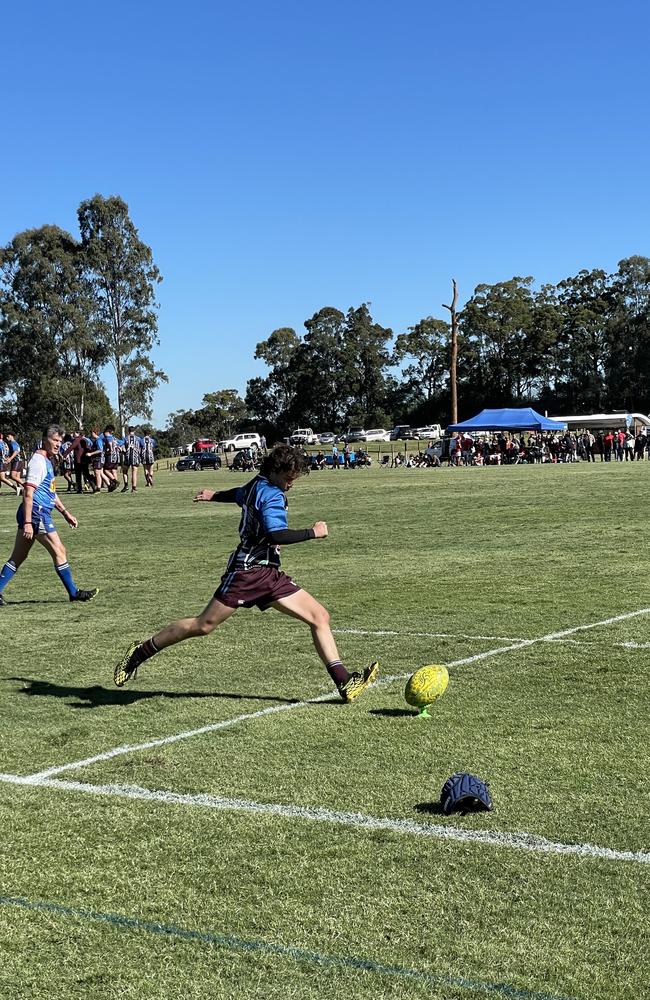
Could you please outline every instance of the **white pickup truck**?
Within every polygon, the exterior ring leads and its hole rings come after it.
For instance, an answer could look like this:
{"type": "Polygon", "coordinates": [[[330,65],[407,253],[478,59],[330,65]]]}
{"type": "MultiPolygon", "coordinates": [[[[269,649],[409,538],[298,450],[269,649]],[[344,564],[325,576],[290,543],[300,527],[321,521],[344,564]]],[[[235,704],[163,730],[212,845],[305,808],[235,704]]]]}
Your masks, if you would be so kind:
{"type": "Polygon", "coordinates": [[[298,428],[290,435],[290,444],[295,445],[303,444],[304,445],[311,445],[319,443],[318,435],[310,428],[298,428]]]}

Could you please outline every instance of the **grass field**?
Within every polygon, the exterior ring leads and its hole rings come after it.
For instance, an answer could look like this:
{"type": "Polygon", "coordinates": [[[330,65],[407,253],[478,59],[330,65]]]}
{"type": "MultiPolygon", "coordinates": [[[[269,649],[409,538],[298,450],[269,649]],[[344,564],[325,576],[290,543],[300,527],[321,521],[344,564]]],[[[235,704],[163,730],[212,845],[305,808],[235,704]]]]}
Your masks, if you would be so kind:
{"type": "MultiPolygon", "coordinates": [[[[345,662],[353,668],[379,658],[383,680],[353,706],[322,698],[331,688],[302,625],[276,613],[240,612],[210,637],[171,648],[143,667],[134,683],[118,691],[112,684],[112,666],[130,640],[147,636],[173,618],[200,610],[211,596],[236,537],[237,509],[189,502],[197,488],[245,481],[233,473],[160,473],[154,491],[65,499],[81,523],[76,533],[60,525],[78,584],[102,589],[90,606],[71,605],[40,546],[10,585],[0,614],[2,726],[0,733],[0,995],[3,1000],[91,997],[148,1000],[210,998],[459,998],[488,995],[525,1000],[639,1000],[647,988],[650,839],[648,827],[650,608],[649,463],[440,470],[373,470],[311,474],[290,495],[290,526],[328,520],[330,538],[284,549],[284,568],[329,608],[345,662]],[[435,806],[445,777],[466,768],[489,780],[496,811],[446,819],[435,806]],[[406,675],[430,661],[449,664],[450,685],[427,721],[417,719],[402,699],[406,675]]],[[[15,528],[15,501],[0,492],[0,561],[8,557],[15,528]]]]}

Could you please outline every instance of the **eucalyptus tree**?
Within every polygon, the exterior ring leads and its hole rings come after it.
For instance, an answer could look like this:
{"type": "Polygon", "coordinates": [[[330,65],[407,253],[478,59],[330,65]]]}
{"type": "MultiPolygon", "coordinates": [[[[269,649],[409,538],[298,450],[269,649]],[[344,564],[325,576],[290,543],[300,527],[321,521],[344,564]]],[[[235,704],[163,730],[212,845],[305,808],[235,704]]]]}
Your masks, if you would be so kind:
{"type": "Polygon", "coordinates": [[[165,373],[155,367],[150,353],[158,343],[155,287],[162,279],[153,259],[152,250],[141,240],[129,213],[128,205],[120,198],[96,196],[81,203],[78,212],[80,232],[89,278],[92,283],[95,312],[94,321],[106,348],[108,359],[115,372],[119,422],[122,427],[134,416],[150,417],[153,391],[161,381],[168,381],[165,373]]]}
{"type": "Polygon", "coordinates": [[[413,404],[429,403],[438,398],[446,387],[449,379],[449,344],[450,328],[447,322],[429,316],[422,319],[405,333],[399,334],[396,339],[391,359],[392,365],[402,365],[402,379],[413,404]]]}
{"type": "Polygon", "coordinates": [[[559,346],[563,359],[566,405],[570,412],[592,411],[598,412],[604,408],[607,395],[607,378],[610,365],[611,344],[610,339],[610,323],[612,304],[611,278],[603,269],[588,270],[583,269],[576,275],[565,279],[557,284],[558,305],[561,311],[561,326],[559,334],[559,346]]]}
{"type": "Polygon", "coordinates": [[[205,394],[202,401],[203,405],[195,414],[195,418],[203,433],[217,440],[231,436],[243,421],[247,414],[246,404],[235,389],[223,389],[205,394]]]}
{"type": "Polygon", "coordinates": [[[460,321],[463,336],[472,346],[480,371],[482,392],[496,404],[525,401],[532,397],[539,386],[539,369],[540,355],[537,347],[533,321],[533,308],[532,277],[514,277],[510,280],[490,285],[480,284],[462,310],[460,321]]]}
{"type": "Polygon", "coordinates": [[[647,413],[650,408],[650,259],[639,255],[619,261],[617,272],[612,276],[610,288],[611,295],[608,331],[609,347],[607,382],[608,407],[624,407],[631,411],[638,410],[647,413]]]}
{"type": "Polygon", "coordinates": [[[12,394],[26,430],[36,428],[43,418],[51,420],[53,414],[79,425],[87,417],[87,405],[91,401],[91,419],[111,411],[100,378],[100,371],[107,358],[107,351],[93,319],[94,307],[92,291],[81,246],[71,235],[58,227],[48,225],[19,233],[0,253],[0,383],[12,394]]]}

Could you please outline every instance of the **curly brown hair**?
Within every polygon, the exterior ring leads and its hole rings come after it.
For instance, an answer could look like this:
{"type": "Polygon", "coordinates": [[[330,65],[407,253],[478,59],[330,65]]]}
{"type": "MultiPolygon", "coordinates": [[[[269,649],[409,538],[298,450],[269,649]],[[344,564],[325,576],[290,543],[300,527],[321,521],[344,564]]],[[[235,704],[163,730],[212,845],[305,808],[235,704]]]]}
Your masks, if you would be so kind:
{"type": "Polygon", "coordinates": [[[300,451],[289,445],[282,444],[275,447],[264,458],[261,464],[260,473],[267,477],[271,474],[275,473],[290,474],[294,479],[306,474],[310,471],[307,460],[300,451]]]}

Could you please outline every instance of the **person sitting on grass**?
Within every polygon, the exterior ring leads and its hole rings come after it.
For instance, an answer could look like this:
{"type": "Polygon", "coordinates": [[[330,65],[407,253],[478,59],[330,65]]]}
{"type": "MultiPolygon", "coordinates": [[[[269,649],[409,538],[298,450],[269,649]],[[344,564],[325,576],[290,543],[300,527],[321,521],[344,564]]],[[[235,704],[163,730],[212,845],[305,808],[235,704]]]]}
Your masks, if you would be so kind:
{"type": "Polygon", "coordinates": [[[330,617],[328,611],[280,569],[280,546],[309,540],[327,538],[327,523],[318,520],[310,529],[288,529],[286,495],[297,479],[309,470],[305,458],[291,446],[281,444],[264,457],[259,474],[244,486],[223,491],[201,490],[194,498],[194,502],[234,503],[243,509],[239,528],[240,543],[231,555],[219,586],[206,608],[197,616],[177,620],[163,628],[150,639],[132,644],[114,670],[114,682],[119,688],[134,677],[139,666],[161,650],[193,637],[207,636],[240,608],[258,607],[262,611],[272,608],[309,625],[316,650],[344,702],[352,702],[377,678],[379,664],[375,662],[361,672],[349,673],[342,662],[330,627],[330,617]]]}
{"type": "Polygon", "coordinates": [[[52,519],[52,509],[57,508],[71,528],[76,528],[78,523],[76,518],[68,512],[58,497],[55,490],[53,461],[58,456],[62,441],[62,431],[58,425],[52,424],[44,430],[42,445],[33,454],[28,464],[23,500],[18,509],[16,517],[18,528],[12,554],[0,572],[0,607],[5,604],[2,593],[30,553],[34,540],[38,540],[52,557],[56,571],[72,602],[86,602],[95,597],[99,590],[83,590],[76,587],[67,558],[66,551],[52,519]]]}

